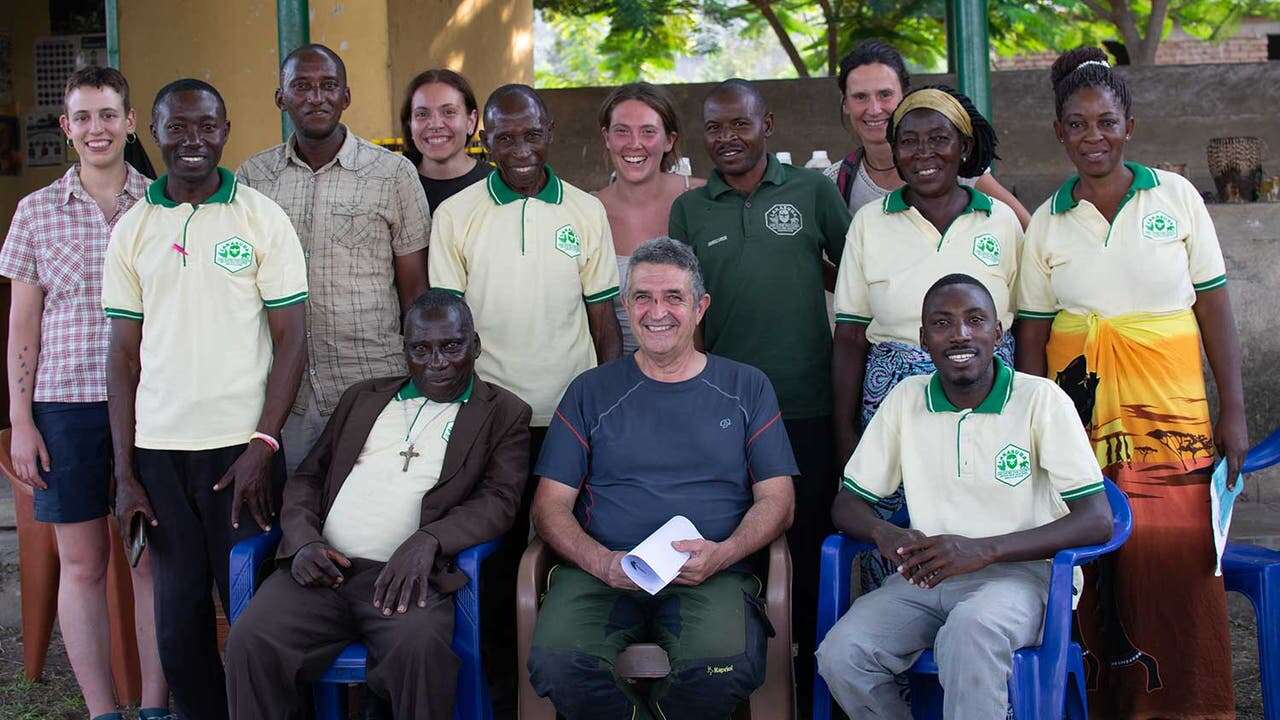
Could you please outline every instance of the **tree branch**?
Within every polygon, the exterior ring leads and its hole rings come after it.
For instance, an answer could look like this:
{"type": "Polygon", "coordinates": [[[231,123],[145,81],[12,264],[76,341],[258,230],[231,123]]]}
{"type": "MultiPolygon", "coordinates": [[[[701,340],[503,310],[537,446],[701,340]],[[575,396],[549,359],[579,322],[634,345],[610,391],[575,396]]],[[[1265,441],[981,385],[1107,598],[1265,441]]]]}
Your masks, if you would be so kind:
{"type": "Polygon", "coordinates": [[[835,77],[838,61],[838,38],[837,33],[838,17],[829,0],[819,0],[819,4],[823,13],[825,24],[825,30],[827,45],[827,74],[835,77]]]}
{"type": "Polygon", "coordinates": [[[1143,57],[1141,64],[1154,64],[1156,59],[1156,52],[1161,41],[1164,23],[1169,9],[1169,0],[1152,0],[1150,14],[1147,20],[1146,35],[1143,41],[1142,53],[1143,57]]]}
{"type": "Polygon", "coordinates": [[[784,50],[793,64],[799,76],[805,78],[810,77],[810,73],[803,59],[771,6],[770,0],[750,0],[751,5],[757,8],[773,30],[784,50]]]}

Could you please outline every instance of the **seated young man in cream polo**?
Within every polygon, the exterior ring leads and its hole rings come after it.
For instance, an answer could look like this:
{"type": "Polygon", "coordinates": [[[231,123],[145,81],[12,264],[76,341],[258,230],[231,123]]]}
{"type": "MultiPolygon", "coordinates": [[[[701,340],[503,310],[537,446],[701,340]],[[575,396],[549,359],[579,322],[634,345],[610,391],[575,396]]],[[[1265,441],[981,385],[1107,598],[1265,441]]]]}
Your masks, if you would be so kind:
{"type": "Polygon", "coordinates": [[[1106,542],[1111,532],[1110,511],[1093,453],[1070,399],[1050,380],[1015,372],[992,354],[1003,331],[991,295],[977,279],[957,273],[939,279],[924,296],[920,340],[937,367],[935,374],[908,378],[890,392],[849,461],[833,511],[835,526],[852,537],[875,543],[885,557],[895,558],[901,568],[880,588],[857,599],[817,649],[818,670],[849,717],[907,720],[912,716],[893,678],[908,669],[923,650],[933,647],[944,692],[944,715],[950,720],[990,720],[1007,716],[1007,685],[1015,650],[1038,642],[1047,595],[1051,557],[1062,548],[1106,542]],[[902,484],[911,510],[911,528],[901,528],[878,518],[871,506],[902,484]]]}

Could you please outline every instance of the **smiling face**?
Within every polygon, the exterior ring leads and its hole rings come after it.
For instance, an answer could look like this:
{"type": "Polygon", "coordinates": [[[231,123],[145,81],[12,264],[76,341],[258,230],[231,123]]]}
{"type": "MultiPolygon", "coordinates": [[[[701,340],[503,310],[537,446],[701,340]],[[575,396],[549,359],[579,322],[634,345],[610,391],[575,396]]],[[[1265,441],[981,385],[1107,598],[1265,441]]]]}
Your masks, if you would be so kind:
{"type": "Polygon", "coordinates": [[[985,378],[992,369],[994,349],[1003,332],[999,319],[990,295],[980,288],[971,284],[953,284],[941,288],[929,296],[923,310],[920,338],[922,347],[929,353],[946,387],[967,387],[985,378]]]}
{"type": "Polygon", "coordinates": [[[224,108],[213,94],[200,90],[186,90],[170,93],[155,107],[151,130],[170,176],[190,185],[198,185],[216,172],[230,129],[224,108]]]}
{"type": "Polygon", "coordinates": [[[703,112],[705,149],[722,175],[727,176],[745,175],[765,161],[766,139],[771,135],[773,127],[773,114],[765,111],[760,102],[748,93],[731,87],[712,94],[704,103],[703,112]]]}
{"type": "Polygon", "coordinates": [[[641,262],[631,268],[625,301],[633,334],[637,341],[640,351],[651,357],[668,357],[679,356],[694,350],[693,337],[697,327],[710,304],[710,296],[705,293],[695,302],[691,272],[673,265],[641,262]]]}
{"type": "Polygon", "coordinates": [[[907,113],[897,126],[893,154],[900,173],[913,192],[922,197],[939,197],[955,187],[962,158],[972,150],[972,140],[960,134],[946,117],[932,109],[920,108],[907,113]]]}
{"type": "Polygon", "coordinates": [[[613,166],[620,178],[633,183],[644,182],[660,173],[663,155],[673,149],[676,138],[675,133],[668,133],[659,114],[647,104],[639,100],[628,99],[615,106],[610,114],[610,126],[601,130],[613,166]]]}
{"type": "Polygon", "coordinates": [[[414,91],[411,102],[410,128],[414,145],[425,158],[436,163],[444,164],[465,152],[468,139],[475,131],[478,121],[478,112],[474,110],[468,112],[463,94],[449,84],[433,82],[421,85],[414,91]]]}
{"type": "Polygon", "coordinates": [[[884,142],[887,122],[904,95],[898,73],[890,66],[879,63],[870,63],[856,67],[850,71],[846,79],[843,106],[849,118],[852,131],[864,146],[884,142]]]}
{"type": "Polygon", "coordinates": [[[1134,128],[1134,118],[1125,118],[1123,107],[1109,89],[1089,86],[1081,88],[1069,97],[1063,106],[1062,117],[1054,123],[1055,133],[1066,149],[1068,157],[1082,176],[1101,177],[1109,174],[1123,163],[1125,145],[1134,128]]]}
{"type": "Polygon", "coordinates": [[[410,374],[416,387],[429,399],[436,402],[451,402],[465,390],[474,370],[474,363],[480,352],[479,336],[466,323],[462,312],[456,308],[442,307],[431,307],[408,314],[404,329],[406,360],[410,374]]]}
{"type": "Polygon", "coordinates": [[[485,143],[491,157],[497,167],[504,182],[517,193],[528,196],[535,195],[544,185],[546,159],[552,136],[553,124],[532,98],[513,93],[505,96],[487,109],[485,143]]]}
{"type": "Polygon", "coordinates": [[[105,86],[98,88],[90,86],[82,86],[74,89],[67,96],[65,105],[66,113],[60,117],[60,124],[67,137],[71,140],[82,164],[102,168],[117,166],[122,160],[128,135],[135,131],[135,116],[133,110],[125,112],[123,99],[115,89],[105,86]]]}
{"type": "Polygon", "coordinates": [[[340,66],[327,54],[317,49],[296,55],[282,70],[281,86],[276,92],[276,105],[288,114],[297,132],[308,139],[320,140],[330,137],[338,127],[343,112],[350,104],[351,98],[345,74],[340,66]]]}

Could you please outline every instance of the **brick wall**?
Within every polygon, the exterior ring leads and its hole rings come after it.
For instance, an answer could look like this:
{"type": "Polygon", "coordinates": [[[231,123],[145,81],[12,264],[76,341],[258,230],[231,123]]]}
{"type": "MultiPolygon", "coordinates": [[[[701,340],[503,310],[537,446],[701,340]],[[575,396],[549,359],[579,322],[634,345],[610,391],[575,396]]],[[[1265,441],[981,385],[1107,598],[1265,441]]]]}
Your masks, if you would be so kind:
{"type": "MultiPolygon", "coordinates": [[[[1157,48],[1156,65],[1177,65],[1267,62],[1267,37],[1256,37],[1237,37],[1215,43],[1189,39],[1166,40],[1157,48]]],[[[995,57],[991,65],[994,70],[1018,70],[1048,68],[1057,57],[1058,52],[1043,52],[1007,57],[995,57]]]]}

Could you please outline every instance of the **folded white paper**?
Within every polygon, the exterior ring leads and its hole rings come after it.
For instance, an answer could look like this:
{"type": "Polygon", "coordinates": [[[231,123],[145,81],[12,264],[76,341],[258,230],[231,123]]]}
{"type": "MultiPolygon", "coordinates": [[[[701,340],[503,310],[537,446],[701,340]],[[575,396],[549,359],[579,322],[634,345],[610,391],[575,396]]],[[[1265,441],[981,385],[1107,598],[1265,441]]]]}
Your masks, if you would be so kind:
{"type": "Polygon", "coordinates": [[[627,576],[640,587],[654,596],[675,578],[690,555],[676,550],[670,544],[675,541],[703,539],[697,529],[686,517],[677,515],[672,518],[638,545],[622,559],[622,567],[627,576]]]}
{"type": "Polygon", "coordinates": [[[1233,506],[1236,498],[1244,488],[1243,474],[1237,477],[1234,490],[1228,487],[1226,460],[1222,459],[1217,463],[1212,474],[1210,489],[1211,507],[1211,517],[1216,553],[1215,576],[1222,576],[1221,561],[1228,539],[1233,506]]]}

